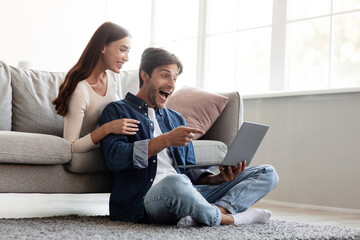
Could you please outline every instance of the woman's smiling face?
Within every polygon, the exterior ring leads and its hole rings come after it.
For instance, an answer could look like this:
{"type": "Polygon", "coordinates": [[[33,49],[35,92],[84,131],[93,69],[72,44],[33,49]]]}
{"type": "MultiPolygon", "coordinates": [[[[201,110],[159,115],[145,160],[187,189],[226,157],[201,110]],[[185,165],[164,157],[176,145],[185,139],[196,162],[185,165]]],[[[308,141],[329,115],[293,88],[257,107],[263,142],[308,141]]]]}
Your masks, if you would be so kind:
{"type": "Polygon", "coordinates": [[[119,73],[124,64],[129,60],[128,54],[130,49],[131,49],[131,39],[130,37],[126,37],[119,40],[110,43],[106,45],[102,51],[103,57],[103,61],[106,67],[106,69],[110,69],[114,72],[119,73]]]}

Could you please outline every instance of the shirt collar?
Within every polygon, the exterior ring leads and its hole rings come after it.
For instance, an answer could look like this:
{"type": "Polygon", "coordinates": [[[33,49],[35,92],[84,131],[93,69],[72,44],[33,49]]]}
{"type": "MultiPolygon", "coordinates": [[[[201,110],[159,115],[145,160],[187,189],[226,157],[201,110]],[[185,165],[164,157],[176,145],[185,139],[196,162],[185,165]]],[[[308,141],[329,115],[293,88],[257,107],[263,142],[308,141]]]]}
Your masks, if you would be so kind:
{"type": "Polygon", "coordinates": [[[147,107],[147,103],[135,95],[129,92],[128,92],[126,96],[125,95],[125,99],[126,99],[132,103],[136,104],[138,106],[143,107],[147,107]]]}
{"type": "MultiPolygon", "coordinates": [[[[125,99],[126,99],[132,103],[138,106],[139,109],[143,109],[141,108],[147,109],[148,106],[146,102],[135,95],[129,92],[128,92],[125,97],[125,99]]],[[[161,115],[163,115],[163,113],[164,109],[162,109],[155,107],[155,112],[157,112],[161,115]]]]}

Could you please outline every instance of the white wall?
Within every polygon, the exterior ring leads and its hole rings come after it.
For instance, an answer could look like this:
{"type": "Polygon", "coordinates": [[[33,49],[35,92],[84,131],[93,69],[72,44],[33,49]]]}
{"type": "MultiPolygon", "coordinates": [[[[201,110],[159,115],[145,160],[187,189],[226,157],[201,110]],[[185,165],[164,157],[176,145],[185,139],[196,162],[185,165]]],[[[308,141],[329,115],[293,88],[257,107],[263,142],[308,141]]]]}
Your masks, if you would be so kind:
{"type": "Polygon", "coordinates": [[[106,1],[100,0],[0,0],[0,27],[1,31],[0,44],[0,60],[12,65],[17,66],[19,61],[26,61],[31,63],[31,67],[42,70],[53,71],[67,71],[75,64],[90,38],[94,32],[106,19],[106,1]]]}
{"type": "Polygon", "coordinates": [[[324,94],[266,98],[244,99],[244,120],[258,122],[270,125],[270,128],[252,163],[257,164],[269,163],[275,166],[278,172],[280,179],[278,187],[266,199],[295,203],[354,209],[360,209],[360,105],[360,92],[324,94]]]}

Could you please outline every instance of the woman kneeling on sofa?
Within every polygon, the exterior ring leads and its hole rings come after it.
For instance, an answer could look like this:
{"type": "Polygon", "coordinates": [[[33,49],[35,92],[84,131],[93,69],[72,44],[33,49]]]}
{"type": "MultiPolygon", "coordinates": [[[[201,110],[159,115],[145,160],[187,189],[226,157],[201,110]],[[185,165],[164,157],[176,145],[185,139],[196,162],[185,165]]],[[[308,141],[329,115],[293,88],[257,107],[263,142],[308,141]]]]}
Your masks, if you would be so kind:
{"type": "Polygon", "coordinates": [[[121,134],[134,135],[138,129],[139,122],[134,119],[120,119],[112,121],[100,127],[98,125],[101,112],[106,105],[112,101],[121,100],[121,86],[119,76],[120,70],[124,63],[128,61],[128,54],[131,47],[131,37],[129,32],[125,29],[117,25],[107,21],[98,28],[90,40],[77,63],[70,70],[67,74],[63,83],[60,85],[58,97],[52,101],[58,114],[64,117],[64,138],[68,140],[71,144],[72,152],[86,152],[96,147],[99,142],[109,134],[121,134]]]}

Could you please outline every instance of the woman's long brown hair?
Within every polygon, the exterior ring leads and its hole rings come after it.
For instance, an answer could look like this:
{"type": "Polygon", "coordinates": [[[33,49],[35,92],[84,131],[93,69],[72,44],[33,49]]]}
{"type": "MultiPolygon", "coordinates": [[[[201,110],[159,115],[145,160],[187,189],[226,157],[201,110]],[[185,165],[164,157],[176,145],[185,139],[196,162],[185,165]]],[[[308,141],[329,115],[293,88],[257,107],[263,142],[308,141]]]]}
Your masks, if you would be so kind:
{"type": "Polygon", "coordinates": [[[130,36],[130,33],[125,29],[113,23],[109,22],[105,22],[96,30],[83,52],[78,61],[70,70],[66,75],[64,82],[60,85],[59,89],[59,93],[57,97],[52,102],[55,106],[56,113],[62,116],[65,116],[68,110],[68,103],[72,94],[76,87],[79,82],[89,77],[96,65],[101,55],[102,50],[106,44],[119,40],[125,37],[130,36]]]}

